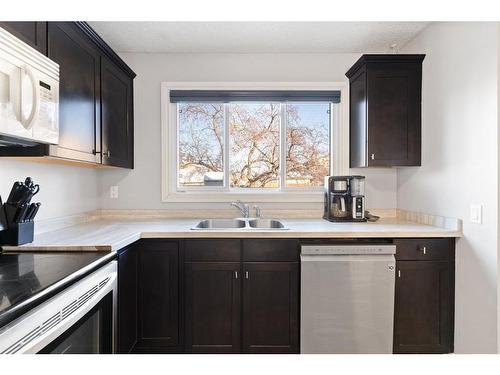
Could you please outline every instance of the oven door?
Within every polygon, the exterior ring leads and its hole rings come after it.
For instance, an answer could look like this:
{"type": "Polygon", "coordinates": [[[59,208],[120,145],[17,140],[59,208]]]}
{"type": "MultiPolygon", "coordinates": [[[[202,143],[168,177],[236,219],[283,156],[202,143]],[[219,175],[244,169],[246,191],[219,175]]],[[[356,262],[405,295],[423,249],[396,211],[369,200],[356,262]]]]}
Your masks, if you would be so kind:
{"type": "Polygon", "coordinates": [[[0,353],[27,353],[88,354],[111,353],[115,352],[116,317],[117,279],[117,268],[116,261],[112,261],[61,292],[28,313],[22,316],[0,330],[0,353]]]}
{"type": "Polygon", "coordinates": [[[113,303],[113,296],[111,291],[103,299],[78,321],[55,340],[45,347],[38,353],[53,354],[111,354],[113,349],[113,342],[112,338],[113,326],[113,317],[112,313],[113,303]]]}

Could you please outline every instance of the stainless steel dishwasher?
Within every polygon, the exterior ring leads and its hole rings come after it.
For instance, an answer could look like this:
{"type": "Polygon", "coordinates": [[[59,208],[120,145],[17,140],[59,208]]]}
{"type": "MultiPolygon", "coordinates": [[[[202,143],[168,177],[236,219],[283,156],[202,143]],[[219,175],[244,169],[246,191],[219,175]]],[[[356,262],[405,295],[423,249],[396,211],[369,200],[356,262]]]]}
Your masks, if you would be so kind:
{"type": "Polygon", "coordinates": [[[395,245],[303,245],[301,251],[301,353],[392,353],[395,276],[395,245]]]}

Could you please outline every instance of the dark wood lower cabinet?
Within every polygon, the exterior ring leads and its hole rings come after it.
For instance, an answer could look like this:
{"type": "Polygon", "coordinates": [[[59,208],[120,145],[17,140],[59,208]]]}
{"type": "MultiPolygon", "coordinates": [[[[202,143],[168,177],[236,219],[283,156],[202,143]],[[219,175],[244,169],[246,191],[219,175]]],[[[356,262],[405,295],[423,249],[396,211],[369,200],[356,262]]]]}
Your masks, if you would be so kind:
{"type": "Polygon", "coordinates": [[[261,263],[243,263],[243,353],[299,353],[299,263],[275,262],[263,262],[261,263]]]}
{"type": "Polygon", "coordinates": [[[454,349],[454,305],[455,283],[455,239],[399,239],[394,241],[397,247],[394,330],[394,336],[393,347],[394,353],[451,353],[454,349]]]}
{"type": "Polygon", "coordinates": [[[192,353],[239,353],[241,332],[240,325],[241,310],[240,263],[193,262],[185,264],[186,337],[186,351],[192,353]]]}
{"type": "MultiPolygon", "coordinates": [[[[118,254],[119,289],[118,298],[118,349],[120,353],[132,352],[147,353],[299,353],[300,295],[299,241],[258,239],[254,244],[252,239],[196,240],[143,240],[118,254]]],[[[396,274],[393,353],[453,353],[454,327],[454,239],[396,239],[396,274]]]]}
{"type": "Polygon", "coordinates": [[[398,261],[397,266],[397,272],[395,300],[394,353],[448,353],[453,352],[453,300],[452,275],[449,262],[443,261],[398,261]]]}
{"type": "Polygon", "coordinates": [[[137,265],[138,267],[136,246],[133,245],[118,252],[118,344],[117,352],[125,354],[131,352],[137,341],[137,288],[138,284],[137,265]]]}
{"type": "Polygon", "coordinates": [[[179,245],[177,241],[154,241],[144,240],[138,247],[138,321],[138,341],[134,351],[139,352],[163,352],[178,351],[180,346],[179,335],[180,326],[179,295],[179,245]]]}

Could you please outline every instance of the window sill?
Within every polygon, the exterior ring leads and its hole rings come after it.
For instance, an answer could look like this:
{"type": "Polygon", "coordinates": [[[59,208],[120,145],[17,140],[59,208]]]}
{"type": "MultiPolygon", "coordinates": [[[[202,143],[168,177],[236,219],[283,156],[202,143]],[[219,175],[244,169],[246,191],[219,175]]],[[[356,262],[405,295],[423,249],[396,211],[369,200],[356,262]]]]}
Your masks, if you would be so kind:
{"type": "Polygon", "coordinates": [[[191,191],[187,192],[175,192],[164,194],[161,201],[172,203],[228,203],[239,200],[250,203],[261,203],[266,202],[289,203],[293,202],[300,203],[319,203],[323,202],[324,196],[322,191],[309,192],[266,192],[252,193],[230,192],[198,192],[191,191]]]}

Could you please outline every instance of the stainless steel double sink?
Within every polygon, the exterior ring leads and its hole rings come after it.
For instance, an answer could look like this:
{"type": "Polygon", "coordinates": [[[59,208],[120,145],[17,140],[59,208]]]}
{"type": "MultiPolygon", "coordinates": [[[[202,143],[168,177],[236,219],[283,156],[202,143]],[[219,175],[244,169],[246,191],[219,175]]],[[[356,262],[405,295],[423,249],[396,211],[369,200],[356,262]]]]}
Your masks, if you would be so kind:
{"type": "Polygon", "coordinates": [[[195,230],[205,230],[238,229],[260,229],[281,230],[285,230],[289,229],[280,221],[275,219],[206,219],[201,221],[194,227],[190,229],[195,230]]]}

